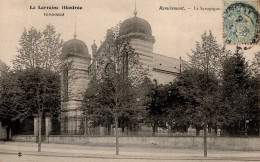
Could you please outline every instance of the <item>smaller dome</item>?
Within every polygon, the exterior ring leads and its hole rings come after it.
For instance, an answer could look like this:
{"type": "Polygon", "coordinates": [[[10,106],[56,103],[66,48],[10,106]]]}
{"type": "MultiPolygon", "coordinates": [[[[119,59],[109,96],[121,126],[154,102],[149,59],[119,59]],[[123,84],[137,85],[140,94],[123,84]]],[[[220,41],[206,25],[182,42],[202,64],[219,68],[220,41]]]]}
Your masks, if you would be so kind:
{"type": "Polygon", "coordinates": [[[82,41],[77,39],[74,39],[70,40],[64,43],[63,46],[62,50],[62,54],[67,55],[67,54],[71,54],[83,57],[88,57],[90,56],[89,53],[87,45],[82,41]]]}
{"type": "Polygon", "coordinates": [[[144,34],[150,36],[152,36],[152,32],[150,24],[145,20],[141,18],[137,17],[136,18],[136,13],[135,16],[126,20],[121,24],[119,32],[119,35],[126,35],[132,33],[139,33],[144,34]]]}

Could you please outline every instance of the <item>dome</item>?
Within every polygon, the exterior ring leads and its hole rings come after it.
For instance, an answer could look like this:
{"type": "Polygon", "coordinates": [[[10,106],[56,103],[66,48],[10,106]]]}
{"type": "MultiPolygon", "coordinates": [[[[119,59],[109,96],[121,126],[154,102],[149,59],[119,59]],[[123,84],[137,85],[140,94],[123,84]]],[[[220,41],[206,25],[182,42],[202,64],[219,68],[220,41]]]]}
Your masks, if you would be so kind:
{"type": "Polygon", "coordinates": [[[77,39],[73,39],[68,41],[63,44],[62,53],[66,55],[69,54],[75,55],[83,57],[87,57],[91,56],[89,54],[87,45],[82,41],[77,39]]]}
{"type": "Polygon", "coordinates": [[[136,14],[135,16],[126,20],[121,24],[119,32],[119,35],[125,35],[131,33],[139,33],[144,34],[150,36],[152,36],[152,33],[150,24],[145,20],[141,18],[136,17],[136,14]]]}

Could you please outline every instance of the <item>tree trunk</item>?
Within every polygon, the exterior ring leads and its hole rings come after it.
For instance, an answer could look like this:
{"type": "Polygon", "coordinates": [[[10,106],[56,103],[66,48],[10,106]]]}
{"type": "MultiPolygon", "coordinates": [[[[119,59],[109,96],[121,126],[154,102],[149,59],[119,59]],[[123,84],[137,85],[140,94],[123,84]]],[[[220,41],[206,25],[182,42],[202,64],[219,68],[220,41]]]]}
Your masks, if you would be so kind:
{"type": "Polygon", "coordinates": [[[256,126],[257,124],[257,134],[259,137],[259,124],[257,122],[256,126]]]}
{"type": "Polygon", "coordinates": [[[127,135],[129,135],[130,128],[129,125],[129,120],[127,120],[127,135]]]}
{"type": "Polygon", "coordinates": [[[88,135],[89,134],[88,129],[88,122],[87,124],[88,120],[87,122],[87,118],[88,117],[84,116],[84,135],[88,135]]]}
{"type": "Polygon", "coordinates": [[[10,127],[8,125],[6,128],[6,141],[9,141],[10,137],[9,134],[10,136],[10,127]]]}
{"type": "Polygon", "coordinates": [[[122,122],[121,126],[122,124],[121,128],[122,126],[122,132],[124,132],[124,129],[125,125],[124,127],[125,123],[125,119],[123,117],[121,124],[122,122]]]}
{"type": "Polygon", "coordinates": [[[245,136],[247,136],[247,126],[246,119],[244,119],[244,124],[245,136]]]}
{"type": "Polygon", "coordinates": [[[196,126],[196,136],[199,136],[200,132],[200,127],[196,126]]]}
{"type": "Polygon", "coordinates": [[[218,134],[218,130],[216,125],[214,129],[215,131],[215,136],[219,135],[218,134]]]}
{"type": "Polygon", "coordinates": [[[118,118],[116,114],[115,117],[115,128],[116,142],[116,155],[119,155],[119,140],[118,137],[119,139],[118,134],[118,118]]]}
{"type": "Polygon", "coordinates": [[[41,152],[41,132],[42,120],[42,116],[40,113],[39,117],[38,122],[39,120],[38,125],[38,152],[41,152]]]}
{"type": "Polygon", "coordinates": [[[109,117],[108,128],[108,135],[111,135],[111,119],[109,117]]]}
{"type": "Polygon", "coordinates": [[[152,133],[154,137],[155,133],[155,124],[154,122],[153,129],[153,133],[152,133]]]}
{"type": "Polygon", "coordinates": [[[207,125],[205,122],[204,127],[204,157],[207,157],[207,125]]]}
{"type": "Polygon", "coordinates": [[[154,121],[153,130],[153,135],[155,135],[156,131],[157,133],[158,125],[158,121],[156,121],[155,123],[154,121]]]}
{"type": "Polygon", "coordinates": [[[208,126],[208,133],[211,133],[211,126],[208,126]]]}

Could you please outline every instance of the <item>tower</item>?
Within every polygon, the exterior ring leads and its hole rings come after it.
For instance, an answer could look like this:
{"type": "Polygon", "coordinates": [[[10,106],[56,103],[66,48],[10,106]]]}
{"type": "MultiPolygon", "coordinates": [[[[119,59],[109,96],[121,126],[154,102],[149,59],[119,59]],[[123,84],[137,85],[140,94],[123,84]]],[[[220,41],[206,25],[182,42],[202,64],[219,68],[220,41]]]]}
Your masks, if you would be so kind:
{"type": "Polygon", "coordinates": [[[88,72],[87,70],[90,64],[91,58],[88,51],[88,48],[84,42],[80,40],[76,39],[76,32],[74,35],[74,39],[65,42],[62,49],[62,53],[63,59],[62,58],[63,67],[61,80],[62,84],[62,90],[61,115],[62,123],[61,127],[61,131],[70,134],[78,134],[80,131],[80,127],[81,119],[78,117],[82,115],[81,107],[84,93],[88,85],[88,72]]]}
{"type": "Polygon", "coordinates": [[[145,20],[141,18],[137,17],[137,12],[135,9],[134,16],[134,17],[128,19],[123,22],[120,27],[119,32],[119,36],[123,37],[127,36],[131,38],[131,45],[135,50],[135,52],[139,54],[140,59],[143,65],[143,67],[148,68],[150,72],[152,70],[153,58],[153,45],[155,41],[154,37],[152,36],[152,32],[150,24],[145,20]]]}

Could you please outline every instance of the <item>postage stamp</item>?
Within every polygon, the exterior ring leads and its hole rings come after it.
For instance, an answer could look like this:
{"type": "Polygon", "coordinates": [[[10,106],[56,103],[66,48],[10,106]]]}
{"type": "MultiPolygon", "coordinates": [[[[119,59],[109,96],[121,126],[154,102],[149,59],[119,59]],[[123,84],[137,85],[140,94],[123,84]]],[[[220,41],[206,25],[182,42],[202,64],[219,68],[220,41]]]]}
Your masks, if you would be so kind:
{"type": "Polygon", "coordinates": [[[245,44],[251,45],[258,44],[260,43],[259,40],[259,17],[258,10],[259,0],[247,0],[241,1],[227,0],[223,0],[223,32],[224,44],[238,45],[245,44]]]}

